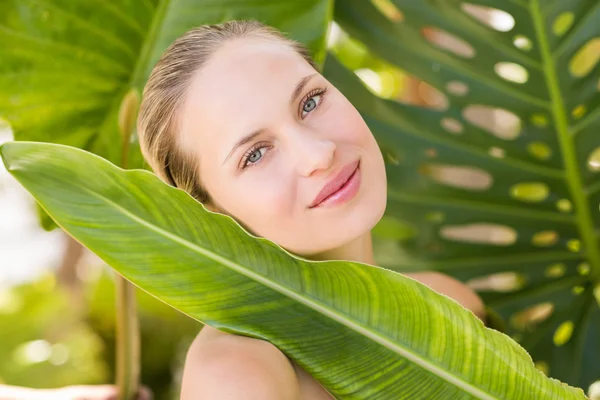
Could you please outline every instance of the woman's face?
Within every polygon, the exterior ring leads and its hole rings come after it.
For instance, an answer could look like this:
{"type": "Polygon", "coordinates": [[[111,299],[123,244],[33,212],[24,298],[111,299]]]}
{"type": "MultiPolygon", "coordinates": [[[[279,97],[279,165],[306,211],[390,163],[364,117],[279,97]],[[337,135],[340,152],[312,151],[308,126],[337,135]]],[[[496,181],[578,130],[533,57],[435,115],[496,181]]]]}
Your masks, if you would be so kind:
{"type": "Polygon", "coordinates": [[[263,38],[238,38],[225,43],[195,75],[181,111],[181,144],[198,159],[201,180],[213,201],[209,208],[231,216],[253,234],[274,241],[287,250],[301,256],[309,256],[337,248],[367,233],[382,217],[386,204],[386,179],[384,163],[380,150],[371,132],[353,105],[333,86],[285,43],[263,38]],[[337,194],[343,201],[332,202],[330,198],[314,208],[313,204],[323,187],[340,174],[355,174],[337,194]]]}

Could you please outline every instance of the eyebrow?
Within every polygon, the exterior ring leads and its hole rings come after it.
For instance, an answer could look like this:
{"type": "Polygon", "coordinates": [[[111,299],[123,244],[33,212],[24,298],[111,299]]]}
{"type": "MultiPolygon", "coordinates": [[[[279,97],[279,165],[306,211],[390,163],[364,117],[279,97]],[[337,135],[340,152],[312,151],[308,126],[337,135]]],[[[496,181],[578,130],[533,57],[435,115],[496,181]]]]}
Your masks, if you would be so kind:
{"type": "MultiPolygon", "coordinates": [[[[260,129],[249,134],[240,139],[234,146],[223,162],[224,165],[227,161],[236,150],[239,147],[251,141],[263,132],[263,129],[260,129]]],[[[290,104],[294,102],[300,94],[306,85],[314,76],[319,75],[316,73],[306,76],[299,81],[294,90],[290,98],[290,104]]]]}

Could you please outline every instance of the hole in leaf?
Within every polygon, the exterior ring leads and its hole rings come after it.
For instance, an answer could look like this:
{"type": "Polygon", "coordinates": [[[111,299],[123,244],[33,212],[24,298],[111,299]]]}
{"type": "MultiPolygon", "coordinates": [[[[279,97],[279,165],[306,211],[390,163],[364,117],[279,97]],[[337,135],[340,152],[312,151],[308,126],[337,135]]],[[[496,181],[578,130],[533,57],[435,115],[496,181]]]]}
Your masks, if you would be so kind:
{"type": "Polygon", "coordinates": [[[479,291],[513,292],[524,287],[526,280],[524,275],[516,272],[502,272],[470,279],[466,283],[471,289],[479,291]]]}
{"type": "Polygon", "coordinates": [[[592,39],[579,49],[569,62],[569,69],[571,74],[575,77],[582,77],[591,72],[600,59],[600,37],[592,39]]]}
{"type": "Polygon", "coordinates": [[[498,9],[467,3],[462,3],[461,6],[462,10],[482,23],[496,30],[503,32],[507,32],[513,29],[515,22],[514,18],[508,13],[498,9]]]}
{"type": "Polygon", "coordinates": [[[591,269],[589,264],[584,262],[584,263],[579,264],[577,269],[579,274],[583,276],[589,275],[591,269]]]}
{"type": "Polygon", "coordinates": [[[491,147],[488,152],[492,157],[499,158],[503,158],[505,157],[505,153],[504,149],[496,147],[491,147]]]}
{"type": "Polygon", "coordinates": [[[584,292],[585,290],[586,289],[582,286],[576,286],[571,289],[573,290],[571,290],[574,295],[578,295],[584,292]]]}
{"type": "Polygon", "coordinates": [[[528,152],[533,156],[538,159],[542,160],[546,160],[550,158],[552,154],[552,150],[546,143],[542,142],[533,142],[528,145],[528,152]]]}
{"type": "Polygon", "coordinates": [[[430,148],[426,150],[425,153],[428,158],[433,158],[437,157],[437,150],[433,148],[430,148]]]}
{"type": "Polygon", "coordinates": [[[500,246],[508,246],[514,244],[517,239],[517,233],[514,229],[504,225],[485,223],[474,223],[476,224],[444,226],[440,230],[440,235],[444,238],[448,240],[478,244],[486,244],[500,246]]]}
{"type": "Polygon", "coordinates": [[[575,107],[572,112],[572,116],[576,119],[579,119],[584,116],[587,111],[587,108],[583,105],[579,105],[575,107]]]}
{"type": "Polygon", "coordinates": [[[505,62],[500,62],[495,65],[494,69],[496,73],[502,78],[509,81],[521,84],[526,83],[529,77],[529,73],[524,67],[520,65],[515,63],[505,62]]]}
{"type": "Polygon", "coordinates": [[[489,173],[481,169],[474,167],[437,164],[428,164],[420,168],[421,173],[429,177],[438,183],[467,190],[480,191],[488,189],[493,184],[493,178],[489,173]]]}
{"type": "Polygon", "coordinates": [[[557,36],[561,36],[565,34],[571,27],[574,21],[574,12],[563,12],[555,19],[552,27],[553,33],[557,36]]]}
{"type": "Polygon", "coordinates": [[[589,400],[600,400],[600,380],[598,380],[591,384],[589,388],[588,389],[588,396],[589,400]]]}
{"type": "Polygon", "coordinates": [[[404,15],[396,6],[392,1],[388,0],[371,0],[372,4],[384,15],[390,20],[394,22],[400,22],[404,20],[404,15]]]}
{"type": "Polygon", "coordinates": [[[588,158],[587,164],[590,171],[595,172],[599,172],[600,170],[600,147],[599,147],[595,149],[594,149],[588,158]]]}
{"type": "Polygon", "coordinates": [[[426,82],[423,81],[419,83],[417,91],[419,95],[427,107],[437,110],[446,110],[449,106],[449,102],[447,96],[426,82]]]}
{"type": "Polygon", "coordinates": [[[559,326],[554,333],[553,340],[554,344],[559,347],[567,343],[570,339],[572,335],[574,328],[574,324],[571,320],[563,322],[559,326]]]}
{"type": "Polygon", "coordinates": [[[533,44],[531,40],[527,37],[523,35],[516,35],[513,40],[513,44],[518,48],[525,51],[529,51],[533,48],[533,44]]]}
{"type": "Polygon", "coordinates": [[[439,223],[443,222],[445,219],[445,214],[441,212],[431,212],[425,215],[425,219],[430,222],[439,223]]]}
{"type": "Polygon", "coordinates": [[[463,117],[472,124],[487,131],[501,139],[508,140],[513,140],[517,138],[521,131],[521,119],[515,114],[504,109],[481,105],[470,105],[463,110],[463,117]]]}
{"type": "Polygon", "coordinates": [[[510,192],[511,196],[519,200],[527,202],[540,202],[545,200],[549,195],[550,191],[547,185],[543,183],[538,183],[534,182],[532,183],[520,183],[515,185],[511,187],[510,192]]]}
{"type": "Polygon", "coordinates": [[[463,125],[458,121],[456,119],[450,118],[445,118],[441,120],[441,124],[444,129],[451,133],[456,134],[462,133],[464,129],[463,125]]]}
{"type": "Polygon", "coordinates": [[[542,127],[546,127],[548,124],[548,120],[546,116],[542,114],[535,114],[531,116],[531,121],[535,126],[542,127]]]}
{"type": "Polygon", "coordinates": [[[559,199],[561,200],[557,201],[556,205],[559,211],[564,212],[568,212],[572,211],[572,203],[570,200],[566,199],[559,199]]]}
{"type": "Polygon", "coordinates": [[[469,89],[468,85],[462,82],[458,81],[450,81],[446,86],[447,89],[450,94],[457,96],[463,96],[467,94],[469,90],[469,89]]]}
{"type": "Polygon", "coordinates": [[[473,58],[475,55],[475,49],[466,41],[458,37],[443,30],[433,27],[425,27],[420,31],[428,41],[439,48],[450,52],[458,56],[466,58],[473,58]]]}
{"type": "Polygon", "coordinates": [[[581,241],[578,239],[572,239],[567,242],[567,247],[570,251],[575,252],[579,252],[581,248],[581,241]]]}
{"type": "Polygon", "coordinates": [[[595,298],[598,304],[599,307],[600,305],[600,284],[596,284],[593,291],[594,295],[595,298]]]}
{"type": "Polygon", "coordinates": [[[554,245],[558,240],[559,236],[557,232],[553,231],[540,231],[533,235],[532,241],[533,245],[540,247],[548,247],[554,245]]]}
{"type": "Polygon", "coordinates": [[[566,266],[562,263],[559,263],[548,266],[546,269],[544,275],[549,278],[556,278],[560,277],[564,275],[566,271],[566,266]]]}
{"type": "Polygon", "coordinates": [[[362,80],[371,91],[378,95],[383,92],[383,85],[381,79],[378,74],[374,71],[370,69],[366,68],[361,68],[354,71],[357,76],[362,80]]]}
{"type": "Polygon", "coordinates": [[[383,216],[373,229],[373,233],[382,238],[403,241],[411,238],[415,236],[417,232],[416,228],[413,225],[395,218],[383,216]]]}
{"type": "Polygon", "coordinates": [[[548,302],[544,302],[529,307],[514,314],[510,320],[510,324],[517,329],[522,330],[531,330],[538,324],[548,319],[554,311],[554,304],[548,302]]]}
{"type": "Polygon", "coordinates": [[[537,361],[533,363],[535,367],[536,368],[547,376],[549,373],[549,364],[545,361],[537,361]]]}

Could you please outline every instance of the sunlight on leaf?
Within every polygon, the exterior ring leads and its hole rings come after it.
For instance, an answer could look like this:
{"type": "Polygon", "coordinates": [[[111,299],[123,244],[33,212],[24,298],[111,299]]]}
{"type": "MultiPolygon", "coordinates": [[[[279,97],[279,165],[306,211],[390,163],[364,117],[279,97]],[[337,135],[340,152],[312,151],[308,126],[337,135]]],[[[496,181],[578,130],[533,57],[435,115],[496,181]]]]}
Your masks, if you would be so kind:
{"type": "Polygon", "coordinates": [[[510,190],[511,196],[519,200],[529,202],[540,202],[545,200],[549,196],[550,192],[549,188],[546,184],[542,183],[533,182],[533,183],[526,182],[524,183],[520,183],[512,186],[510,190]]]}
{"type": "Polygon", "coordinates": [[[441,124],[444,129],[453,134],[459,134],[463,132],[464,128],[463,124],[456,120],[457,119],[449,118],[444,118],[441,120],[441,124]]]}
{"type": "Polygon", "coordinates": [[[527,146],[528,152],[538,159],[542,160],[546,160],[550,158],[552,154],[552,149],[546,143],[542,142],[532,142],[527,146]]]}
{"type": "Polygon", "coordinates": [[[498,246],[508,246],[514,244],[517,239],[517,232],[513,229],[507,226],[487,223],[476,223],[465,225],[452,225],[441,227],[440,234],[443,238],[454,241],[465,242],[479,244],[486,244],[498,246]]]}
{"type": "Polygon", "coordinates": [[[516,35],[513,41],[513,44],[518,48],[525,51],[529,51],[533,48],[533,44],[531,40],[527,37],[523,35],[516,35]]]}
{"type": "Polygon", "coordinates": [[[573,23],[575,18],[574,13],[569,11],[570,12],[565,12],[560,14],[555,20],[552,26],[553,33],[557,36],[561,36],[565,34],[571,27],[573,23]]]}
{"type": "Polygon", "coordinates": [[[515,22],[514,18],[508,13],[498,9],[467,3],[462,3],[461,8],[467,13],[484,24],[489,26],[492,28],[502,32],[507,32],[513,29],[515,22]]]}
{"type": "Polygon", "coordinates": [[[548,247],[553,245],[557,242],[559,237],[557,232],[553,231],[542,231],[537,233],[533,235],[532,241],[533,245],[540,247],[548,247]]]}
{"type": "Polygon", "coordinates": [[[538,304],[526,308],[516,313],[511,317],[510,324],[520,330],[532,330],[537,325],[546,320],[551,316],[555,309],[555,305],[550,302],[546,302],[538,304]]]}
{"type": "Polygon", "coordinates": [[[561,277],[565,274],[566,268],[565,264],[561,263],[551,265],[545,269],[544,275],[549,278],[556,278],[561,277]]]}
{"type": "Polygon", "coordinates": [[[479,168],[467,166],[461,166],[438,164],[428,164],[420,167],[420,173],[429,177],[436,182],[446,185],[463,189],[477,191],[486,190],[491,187],[493,180],[492,176],[487,172],[479,168]]]}
{"type": "Polygon", "coordinates": [[[571,339],[574,328],[574,323],[571,321],[566,321],[562,323],[557,328],[553,337],[553,341],[556,346],[561,346],[567,343],[571,339]]]}
{"type": "Polygon", "coordinates": [[[600,147],[598,147],[592,151],[589,157],[587,162],[589,170],[593,172],[599,172],[600,170],[600,147]]]}
{"type": "Polygon", "coordinates": [[[469,90],[468,85],[462,82],[458,81],[452,81],[447,84],[446,88],[449,93],[456,96],[465,96],[468,92],[469,90]]]}
{"type": "Polygon", "coordinates": [[[521,289],[526,284],[526,279],[523,274],[516,272],[504,272],[500,273],[496,273],[484,276],[473,278],[467,281],[466,284],[471,288],[478,291],[512,292],[521,289]]]}
{"type": "Polygon", "coordinates": [[[394,22],[400,22],[404,20],[404,17],[402,13],[391,0],[371,0],[371,1],[379,11],[389,19],[394,22]]]}
{"type": "Polygon", "coordinates": [[[588,41],[585,45],[582,46],[572,58],[569,63],[569,72],[575,77],[581,77],[585,76],[592,71],[592,70],[600,60],[600,37],[597,37],[588,41]]]}
{"type": "Polygon", "coordinates": [[[473,58],[476,53],[474,48],[466,41],[441,29],[433,27],[425,27],[421,29],[422,34],[426,39],[435,46],[443,50],[447,51],[464,58],[473,58]]]}
{"type": "Polygon", "coordinates": [[[520,135],[521,129],[521,119],[515,114],[507,110],[483,105],[470,105],[463,110],[463,117],[472,124],[485,130],[497,137],[506,140],[514,140],[520,135]]]}
{"type": "Polygon", "coordinates": [[[508,81],[517,83],[521,84],[526,83],[529,77],[529,73],[524,67],[520,65],[515,63],[505,62],[500,62],[495,65],[494,69],[497,74],[504,79],[508,81]]]}

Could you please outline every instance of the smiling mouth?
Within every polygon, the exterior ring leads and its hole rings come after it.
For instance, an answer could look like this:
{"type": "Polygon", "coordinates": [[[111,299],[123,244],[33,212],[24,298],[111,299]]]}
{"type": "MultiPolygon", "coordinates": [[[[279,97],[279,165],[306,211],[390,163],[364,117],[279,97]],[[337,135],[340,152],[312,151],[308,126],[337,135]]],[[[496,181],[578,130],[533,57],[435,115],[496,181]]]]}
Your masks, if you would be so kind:
{"type": "MultiPolygon", "coordinates": [[[[354,168],[350,175],[341,183],[336,184],[337,188],[326,196],[317,201],[308,208],[315,208],[327,206],[332,206],[344,203],[353,199],[359,190],[361,178],[360,173],[360,160],[354,164],[347,166],[346,169],[350,166],[354,166],[354,168]]],[[[327,185],[331,186],[334,182],[331,182],[327,185]]],[[[324,188],[323,191],[327,189],[324,188]]]]}

